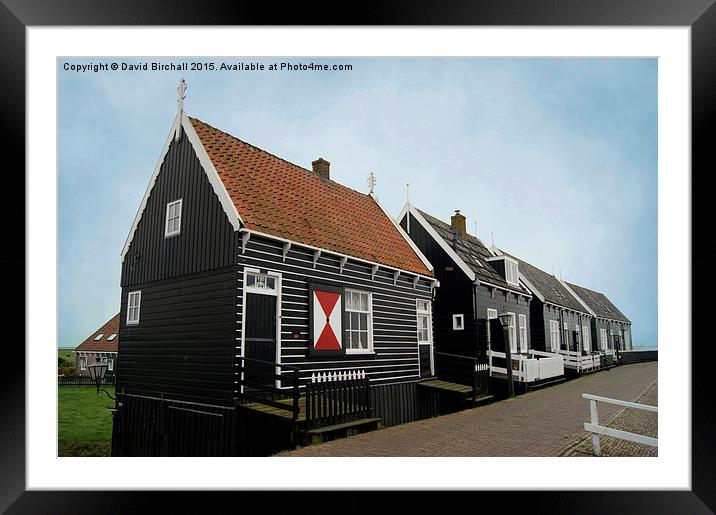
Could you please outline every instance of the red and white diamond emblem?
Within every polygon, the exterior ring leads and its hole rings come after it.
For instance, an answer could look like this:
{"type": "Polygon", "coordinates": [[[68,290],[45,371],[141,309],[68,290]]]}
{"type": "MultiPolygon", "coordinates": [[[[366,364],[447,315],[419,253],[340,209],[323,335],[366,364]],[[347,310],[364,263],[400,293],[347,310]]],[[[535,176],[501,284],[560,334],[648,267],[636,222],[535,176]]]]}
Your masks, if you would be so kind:
{"type": "Polygon", "coordinates": [[[313,290],[313,348],[316,350],[342,350],[341,293],[313,290]]]}

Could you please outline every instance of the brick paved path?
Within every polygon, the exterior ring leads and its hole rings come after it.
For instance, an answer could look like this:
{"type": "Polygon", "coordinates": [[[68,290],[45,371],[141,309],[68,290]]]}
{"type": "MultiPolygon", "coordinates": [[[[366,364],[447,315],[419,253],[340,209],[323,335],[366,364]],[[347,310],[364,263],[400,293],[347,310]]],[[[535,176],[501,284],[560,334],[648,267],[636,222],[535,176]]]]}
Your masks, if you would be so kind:
{"type": "MultiPolygon", "coordinates": [[[[279,454],[281,456],[363,456],[368,457],[413,456],[558,456],[578,443],[584,436],[583,423],[589,419],[589,403],[581,397],[582,392],[626,400],[636,400],[657,379],[657,361],[627,365],[588,375],[557,385],[482,407],[375,431],[279,454]]],[[[600,407],[600,418],[607,420],[620,410],[619,406],[605,405],[600,407]]]]}
{"type": "MultiPolygon", "coordinates": [[[[599,424],[609,427],[656,438],[658,437],[658,414],[634,409],[622,408],[608,421],[599,424]]],[[[601,456],[611,456],[652,457],[658,456],[658,448],[607,436],[602,436],[600,440],[601,456]]],[[[595,457],[591,436],[587,434],[578,444],[565,451],[562,455],[573,457],[595,457]]],[[[658,405],[658,385],[656,381],[636,402],[648,405],[658,405]]],[[[603,404],[599,403],[600,412],[603,404]]]]}

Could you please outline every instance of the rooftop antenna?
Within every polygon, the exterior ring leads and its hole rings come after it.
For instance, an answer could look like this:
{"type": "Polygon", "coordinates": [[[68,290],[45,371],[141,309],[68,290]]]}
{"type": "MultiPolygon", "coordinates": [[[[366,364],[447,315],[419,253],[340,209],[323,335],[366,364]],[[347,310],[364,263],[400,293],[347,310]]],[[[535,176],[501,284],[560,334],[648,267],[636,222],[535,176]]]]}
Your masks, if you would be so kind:
{"type": "Polygon", "coordinates": [[[477,221],[474,221],[474,231],[476,237],[477,235],[477,221]]]}
{"type": "Polygon", "coordinates": [[[552,265],[552,273],[553,277],[555,276],[554,265],[552,265]]]}
{"type": "Polygon", "coordinates": [[[182,121],[184,113],[184,100],[186,96],[186,91],[187,87],[185,79],[181,77],[179,84],[177,88],[177,97],[178,111],[179,123],[176,132],[175,136],[175,140],[179,140],[181,136],[182,121]]]}
{"type": "MultiPolygon", "coordinates": [[[[406,183],[406,203],[408,207],[410,204],[410,187],[409,183],[406,183]]],[[[407,233],[410,234],[410,215],[409,208],[406,215],[406,223],[407,233]]]]}
{"type": "Polygon", "coordinates": [[[367,180],[367,183],[369,187],[369,192],[370,194],[374,193],[374,191],[377,180],[373,172],[371,171],[367,180]]]}
{"type": "Polygon", "coordinates": [[[559,269],[560,281],[562,281],[562,273],[561,268],[559,269]]]}
{"type": "Polygon", "coordinates": [[[491,235],[492,247],[495,248],[494,236],[494,232],[492,231],[491,230],[491,235]]]}

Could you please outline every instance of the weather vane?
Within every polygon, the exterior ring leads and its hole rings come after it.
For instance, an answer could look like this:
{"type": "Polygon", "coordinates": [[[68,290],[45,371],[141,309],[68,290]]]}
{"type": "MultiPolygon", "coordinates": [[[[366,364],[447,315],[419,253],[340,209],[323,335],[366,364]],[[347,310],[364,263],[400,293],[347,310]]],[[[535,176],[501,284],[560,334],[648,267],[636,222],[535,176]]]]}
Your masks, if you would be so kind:
{"type": "Polygon", "coordinates": [[[373,172],[371,171],[367,180],[367,183],[369,187],[369,193],[374,193],[374,191],[377,180],[373,172]]]}
{"type": "Polygon", "coordinates": [[[182,78],[177,89],[178,98],[177,98],[179,113],[183,113],[184,107],[184,103],[185,95],[187,87],[186,85],[186,81],[182,78]]]}

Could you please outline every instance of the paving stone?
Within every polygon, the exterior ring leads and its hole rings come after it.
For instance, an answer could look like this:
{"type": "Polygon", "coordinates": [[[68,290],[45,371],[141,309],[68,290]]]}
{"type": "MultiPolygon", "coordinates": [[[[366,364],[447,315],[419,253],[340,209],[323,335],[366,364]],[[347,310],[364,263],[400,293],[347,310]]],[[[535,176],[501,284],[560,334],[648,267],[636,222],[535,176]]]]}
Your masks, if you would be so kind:
{"type": "MultiPolygon", "coordinates": [[[[453,456],[559,456],[576,447],[585,439],[584,422],[589,420],[589,402],[580,396],[585,393],[626,400],[639,399],[649,387],[654,386],[654,405],[656,400],[657,361],[626,365],[580,377],[573,380],[488,405],[447,415],[392,427],[282,453],[278,456],[404,457],[453,456]]],[[[601,404],[599,408],[600,418],[630,427],[649,426],[649,421],[615,418],[616,413],[623,411],[619,406],[601,404]]],[[[639,452],[623,446],[617,451],[618,444],[610,444],[610,452],[639,452]],[[615,450],[611,451],[611,445],[616,445],[615,450]]]]}

